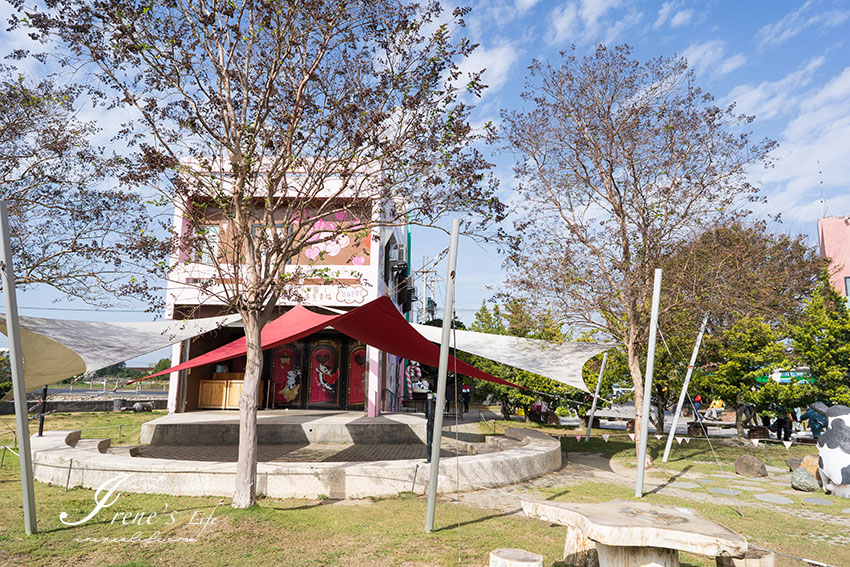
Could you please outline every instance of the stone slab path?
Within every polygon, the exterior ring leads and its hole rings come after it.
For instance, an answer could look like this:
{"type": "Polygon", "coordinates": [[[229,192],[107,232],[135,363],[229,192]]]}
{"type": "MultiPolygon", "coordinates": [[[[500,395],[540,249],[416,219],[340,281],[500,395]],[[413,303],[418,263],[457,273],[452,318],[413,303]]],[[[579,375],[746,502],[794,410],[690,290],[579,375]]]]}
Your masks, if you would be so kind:
{"type": "MultiPolygon", "coordinates": [[[[742,479],[733,473],[715,474],[710,479],[698,473],[689,473],[666,482],[656,477],[665,471],[650,471],[646,481],[646,491],[683,499],[687,502],[709,502],[720,505],[738,506],[746,513],[746,508],[759,508],[812,521],[847,526],[850,507],[837,515],[818,510],[819,505],[803,502],[810,494],[794,491],[795,500],[778,493],[789,491],[790,482],[784,469],[781,473],[775,472],[765,479],[742,479]],[[744,482],[761,487],[765,490],[742,492],[733,488],[734,495],[729,494],[733,482],[742,485],[734,487],[745,490],[754,486],[744,486],[744,482]]],[[[526,482],[493,490],[488,489],[441,496],[442,501],[452,501],[456,499],[463,503],[502,514],[522,515],[520,500],[524,498],[542,498],[551,497],[553,489],[557,495],[559,487],[566,491],[571,486],[591,482],[634,487],[636,469],[623,467],[616,462],[597,455],[571,453],[564,467],[560,470],[526,482]]],[[[831,504],[841,503],[839,499],[819,498],[831,504]]]]}

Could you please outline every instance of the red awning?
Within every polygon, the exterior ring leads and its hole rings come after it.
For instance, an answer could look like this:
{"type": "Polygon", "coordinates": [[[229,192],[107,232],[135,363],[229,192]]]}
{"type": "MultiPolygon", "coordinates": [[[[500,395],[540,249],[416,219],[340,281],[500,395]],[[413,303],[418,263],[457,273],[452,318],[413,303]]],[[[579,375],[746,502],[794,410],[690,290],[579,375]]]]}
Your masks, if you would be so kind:
{"type": "MultiPolygon", "coordinates": [[[[388,297],[383,296],[345,314],[334,316],[316,314],[299,305],[268,324],[262,329],[261,342],[263,350],[299,340],[329,326],[334,328],[350,337],[394,355],[434,367],[438,367],[440,347],[424,338],[403,317],[388,297]]],[[[246,355],[246,338],[242,338],[181,364],[149,376],[144,379],[235,358],[246,355]]],[[[463,375],[518,388],[522,387],[496,377],[450,356],[449,369],[463,375]]]]}

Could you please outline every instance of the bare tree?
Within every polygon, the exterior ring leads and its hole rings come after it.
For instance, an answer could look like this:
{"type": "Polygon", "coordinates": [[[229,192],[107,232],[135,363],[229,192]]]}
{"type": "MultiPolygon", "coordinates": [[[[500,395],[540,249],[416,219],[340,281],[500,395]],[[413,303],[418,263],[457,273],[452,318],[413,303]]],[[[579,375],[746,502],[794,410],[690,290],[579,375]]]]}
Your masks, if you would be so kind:
{"type": "MultiPolygon", "coordinates": [[[[516,172],[521,181],[519,191],[522,197],[509,265],[512,289],[560,313],[564,322],[612,337],[624,346],[635,391],[636,423],[640,424],[643,402],[643,380],[639,357],[648,335],[653,270],[663,265],[682,242],[689,242],[708,227],[746,215],[742,205],[758,191],[746,181],[747,168],[763,161],[774,143],[767,141],[756,143],[739,127],[752,119],[735,115],[733,107],[722,109],[712,105],[712,98],[695,86],[684,59],[660,58],[643,63],[631,59],[631,49],[625,45],[610,49],[601,45],[586,58],[564,53],[558,67],[535,61],[523,97],[531,107],[524,111],[503,113],[509,145],[519,156],[516,172]]],[[[668,296],[661,302],[669,310],[668,296]]]]}
{"type": "Polygon", "coordinates": [[[98,77],[115,92],[113,103],[132,106],[141,118],[125,130],[126,138],[137,149],[124,178],[129,183],[150,184],[158,180],[196,231],[182,242],[207,262],[216,266],[216,277],[205,287],[242,316],[247,340],[247,363],[240,405],[240,440],[234,507],[248,507],[255,502],[257,392],[262,368],[260,333],[281,298],[297,294],[298,280],[314,275],[285,269],[286,264],[317,243],[330,245],[342,238],[370,238],[373,227],[405,223],[429,223],[450,211],[478,212],[481,225],[502,214],[485,161],[470,144],[478,137],[467,122],[469,107],[458,97],[467,89],[473,97],[482,87],[476,75],[461,78],[456,63],[475,47],[457,34],[465,9],[446,19],[437,3],[422,5],[391,0],[283,2],[180,0],[141,4],[117,0],[84,1],[62,0],[49,3],[47,11],[24,10],[37,38],[62,41],[69,51],[69,61],[93,63],[98,77]],[[209,223],[226,223],[226,229],[210,229],[209,223]]]}
{"type": "Polygon", "coordinates": [[[0,197],[9,203],[11,238],[15,259],[15,285],[23,289],[40,285],[50,286],[67,295],[98,305],[106,305],[116,296],[136,295],[151,300],[150,290],[137,267],[162,254],[162,249],[151,235],[151,220],[144,202],[136,192],[110,188],[108,178],[116,173],[116,161],[89,140],[99,131],[95,124],[75,119],[78,107],[88,96],[87,89],[79,85],[59,87],[49,78],[38,81],[28,78],[8,66],[0,65],[0,197]]]}

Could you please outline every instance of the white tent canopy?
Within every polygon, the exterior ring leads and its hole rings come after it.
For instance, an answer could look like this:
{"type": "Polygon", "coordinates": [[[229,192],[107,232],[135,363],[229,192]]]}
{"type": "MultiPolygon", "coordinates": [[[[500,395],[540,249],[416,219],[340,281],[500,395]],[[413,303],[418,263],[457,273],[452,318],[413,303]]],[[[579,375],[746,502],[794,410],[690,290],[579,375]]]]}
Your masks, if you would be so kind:
{"type": "MultiPolygon", "coordinates": [[[[24,317],[19,318],[24,364],[25,387],[28,392],[47,384],[52,384],[73,376],[95,371],[160,349],[240,320],[238,314],[219,317],[179,321],[135,322],[96,322],[24,317]]],[[[0,314],[0,332],[7,334],[5,316],[0,314]]]]}
{"type": "MultiPolygon", "coordinates": [[[[582,369],[587,360],[615,346],[611,344],[591,342],[565,342],[561,343],[541,340],[458,330],[452,332],[456,335],[457,349],[547,377],[586,392],[589,392],[582,377],[582,369]]],[[[414,324],[414,328],[429,340],[436,343],[441,341],[442,330],[438,327],[414,324]]]]}

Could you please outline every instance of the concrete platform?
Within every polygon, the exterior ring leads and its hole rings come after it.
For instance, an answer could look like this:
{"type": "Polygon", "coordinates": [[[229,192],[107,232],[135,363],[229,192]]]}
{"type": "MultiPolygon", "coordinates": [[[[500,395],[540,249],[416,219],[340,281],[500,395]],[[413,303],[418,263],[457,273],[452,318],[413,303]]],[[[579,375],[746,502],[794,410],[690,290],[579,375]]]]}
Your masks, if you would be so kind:
{"type": "MultiPolygon", "coordinates": [[[[188,457],[193,451],[191,446],[155,445],[146,446],[153,452],[167,448],[174,452],[156,458],[144,457],[144,448],[109,448],[108,441],[80,441],[80,431],[53,431],[31,438],[35,480],[70,487],[80,486],[95,489],[106,483],[121,482],[120,491],[161,494],[233,496],[237,463],[227,460],[234,446],[224,446],[224,453],[214,461],[172,457],[188,457]]],[[[257,463],[257,490],[259,494],[277,498],[355,498],[395,496],[402,492],[425,493],[431,465],[424,458],[368,461],[340,460],[311,462],[275,460],[257,463]]],[[[483,443],[455,442],[449,450],[459,455],[441,460],[438,493],[473,490],[514,484],[560,469],[562,462],[560,441],[530,429],[508,429],[504,436],[490,437],[483,443]],[[459,456],[461,447],[468,454],[459,456]]],[[[399,415],[365,418],[357,414],[346,416],[320,415],[284,416],[272,419],[265,425],[276,426],[278,418],[307,434],[338,436],[348,432],[351,439],[373,439],[380,434],[397,435],[406,427],[410,436],[411,425],[423,420],[415,416],[399,415]],[[376,432],[359,431],[361,420],[375,420],[376,432]],[[317,427],[325,418],[328,429],[317,427]]],[[[196,414],[190,420],[165,421],[202,428],[191,432],[199,435],[204,426],[228,426],[233,416],[217,415],[213,421],[196,414]]],[[[340,452],[370,451],[379,445],[351,443],[340,452]]],[[[215,446],[208,444],[199,446],[215,457],[215,446]]],[[[151,437],[157,437],[159,425],[150,432],[151,437]]],[[[381,443],[385,451],[396,445],[381,443]]],[[[266,445],[266,449],[277,447],[284,449],[284,445],[266,445]]],[[[312,444],[313,448],[328,447],[322,444],[312,444]]]]}
{"type": "MultiPolygon", "coordinates": [[[[258,444],[263,445],[287,444],[292,445],[321,444],[413,444],[426,442],[426,421],[423,416],[414,414],[388,414],[377,417],[364,417],[363,412],[355,411],[267,410],[257,413],[258,429],[258,444]]],[[[238,445],[239,411],[216,410],[170,414],[143,424],[141,431],[141,444],[146,445],[190,446],[207,445],[238,445]]]]}

